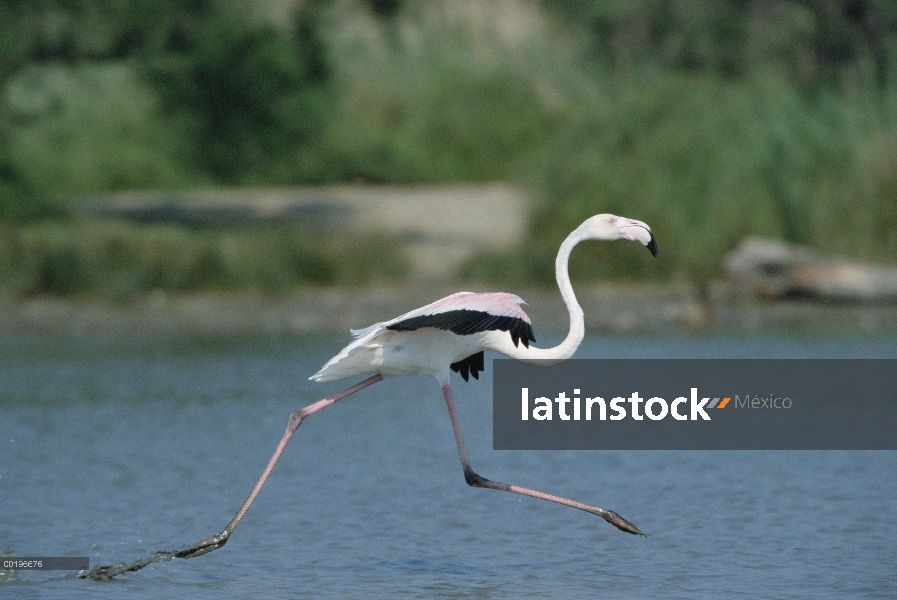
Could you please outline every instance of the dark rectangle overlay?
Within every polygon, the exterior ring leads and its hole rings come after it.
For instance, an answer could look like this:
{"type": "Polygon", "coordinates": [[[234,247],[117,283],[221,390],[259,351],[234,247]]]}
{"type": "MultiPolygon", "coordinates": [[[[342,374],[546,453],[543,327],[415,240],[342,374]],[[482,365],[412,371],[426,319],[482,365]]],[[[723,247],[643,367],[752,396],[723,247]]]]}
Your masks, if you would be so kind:
{"type": "Polygon", "coordinates": [[[546,367],[523,364],[509,359],[494,360],[494,416],[493,447],[498,450],[596,450],[607,449],[664,450],[897,450],[897,359],[774,359],[748,360],[740,359],[696,360],[578,359],[546,367]]]}
{"type": "Polygon", "coordinates": [[[0,570],[89,570],[89,557],[2,557],[0,560],[0,570]]]}

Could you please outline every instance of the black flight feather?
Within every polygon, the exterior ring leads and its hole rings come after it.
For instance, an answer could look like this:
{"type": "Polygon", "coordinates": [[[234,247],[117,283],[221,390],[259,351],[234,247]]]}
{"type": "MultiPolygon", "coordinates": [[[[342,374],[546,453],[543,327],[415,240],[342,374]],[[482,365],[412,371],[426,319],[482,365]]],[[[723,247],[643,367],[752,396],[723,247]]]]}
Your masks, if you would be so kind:
{"type": "Polygon", "coordinates": [[[458,335],[469,335],[485,331],[509,331],[515,347],[521,340],[525,347],[529,348],[529,342],[536,342],[530,323],[521,318],[508,316],[496,315],[483,311],[478,311],[466,309],[459,309],[428,315],[421,315],[413,317],[388,325],[386,329],[398,331],[411,331],[426,327],[430,327],[450,331],[458,335]]]}
{"type": "Polygon", "coordinates": [[[469,379],[469,375],[473,375],[474,379],[478,379],[479,372],[484,370],[484,352],[481,351],[459,361],[451,364],[450,368],[461,375],[466,383],[469,379]]]}

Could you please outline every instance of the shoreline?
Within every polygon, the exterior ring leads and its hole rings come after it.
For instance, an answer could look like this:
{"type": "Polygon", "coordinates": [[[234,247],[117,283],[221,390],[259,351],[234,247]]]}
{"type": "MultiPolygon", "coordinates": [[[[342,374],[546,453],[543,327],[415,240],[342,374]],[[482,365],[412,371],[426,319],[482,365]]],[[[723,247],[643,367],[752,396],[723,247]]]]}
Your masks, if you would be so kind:
{"type": "MultiPolygon", "coordinates": [[[[358,328],[389,319],[459,290],[486,291],[485,286],[419,281],[402,284],[365,287],[308,287],[285,296],[273,297],[249,293],[208,293],[173,296],[152,294],[124,305],[100,300],[45,297],[0,301],[0,334],[107,335],[266,335],[347,334],[350,328],[358,328]]],[[[688,286],[653,284],[601,284],[577,288],[577,296],[585,314],[587,332],[609,334],[665,334],[719,332],[739,335],[767,332],[838,334],[873,334],[897,331],[897,304],[830,303],[810,300],[760,300],[736,292],[731,285],[720,282],[701,295],[688,286]]],[[[568,327],[567,311],[556,289],[530,288],[519,291],[536,332],[561,333],[568,327]]]]}

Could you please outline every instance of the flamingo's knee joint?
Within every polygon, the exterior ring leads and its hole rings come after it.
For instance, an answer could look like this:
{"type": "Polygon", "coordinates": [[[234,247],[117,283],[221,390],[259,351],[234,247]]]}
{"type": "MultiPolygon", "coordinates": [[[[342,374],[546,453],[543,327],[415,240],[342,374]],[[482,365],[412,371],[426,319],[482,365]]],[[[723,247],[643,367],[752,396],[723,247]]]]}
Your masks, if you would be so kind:
{"type": "Polygon", "coordinates": [[[303,420],[306,415],[304,409],[296,409],[290,413],[288,425],[288,428],[294,431],[301,424],[303,420]]]}
{"type": "Polygon", "coordinates": [[[485,487],[487,480],[481,476],[477,474],[471,470],[466,470],[464,473],[465,480],[468,485],[472,487],[485,487]]]}

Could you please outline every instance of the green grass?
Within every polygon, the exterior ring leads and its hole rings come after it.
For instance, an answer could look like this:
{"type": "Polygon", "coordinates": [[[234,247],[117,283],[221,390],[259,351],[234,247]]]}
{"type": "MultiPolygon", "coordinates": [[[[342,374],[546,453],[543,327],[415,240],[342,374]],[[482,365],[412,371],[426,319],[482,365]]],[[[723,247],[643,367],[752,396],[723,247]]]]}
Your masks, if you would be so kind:
{"type": "Polygon", "coordinates": [[[589,101],[571,111],[563,130],[555,135],[543,161],[533,166],[528,184],[540,201],[531,216],[529,230],[539,244],[528,243],[527,252],[477,255],[462,272],[463,276],[548,284],[554,280],[554,253],[561,240],[584,219],[603,211],[644,220],[652,226],[660,247],[659,260],[596,246],[583,251],[590,259],[572,262],[571,273],[576,278],[671,279],[699,282],[721,275],[723,259],[745,236],[756,235],[809,246],[827,254],[897,265],[897,127],[883,117],[875,98],[841,98],[829,92],[810,100],[787,88],[768,89],[746,82],[649,71],[627,79],[609,91],[596,87],[589,101]]]}
{"type": "Polygon", "coordinates": [[[283,228],[236,231],[196,231],[184,227],[165,225],[145,226],[109,221],[72,221],[62,220],[0,229],[0,294],[10,297],[45,295],[105,298],[112,301],[128,301],[150,292],[183,293],[202,291],[252,290],[269,294],[281,294],[307,284],[359,284],[402,279],[408,272],[408,261],[394,245],[378,237],[355,237],[350,245],[341,239],[302,229],[283,228]]]}

